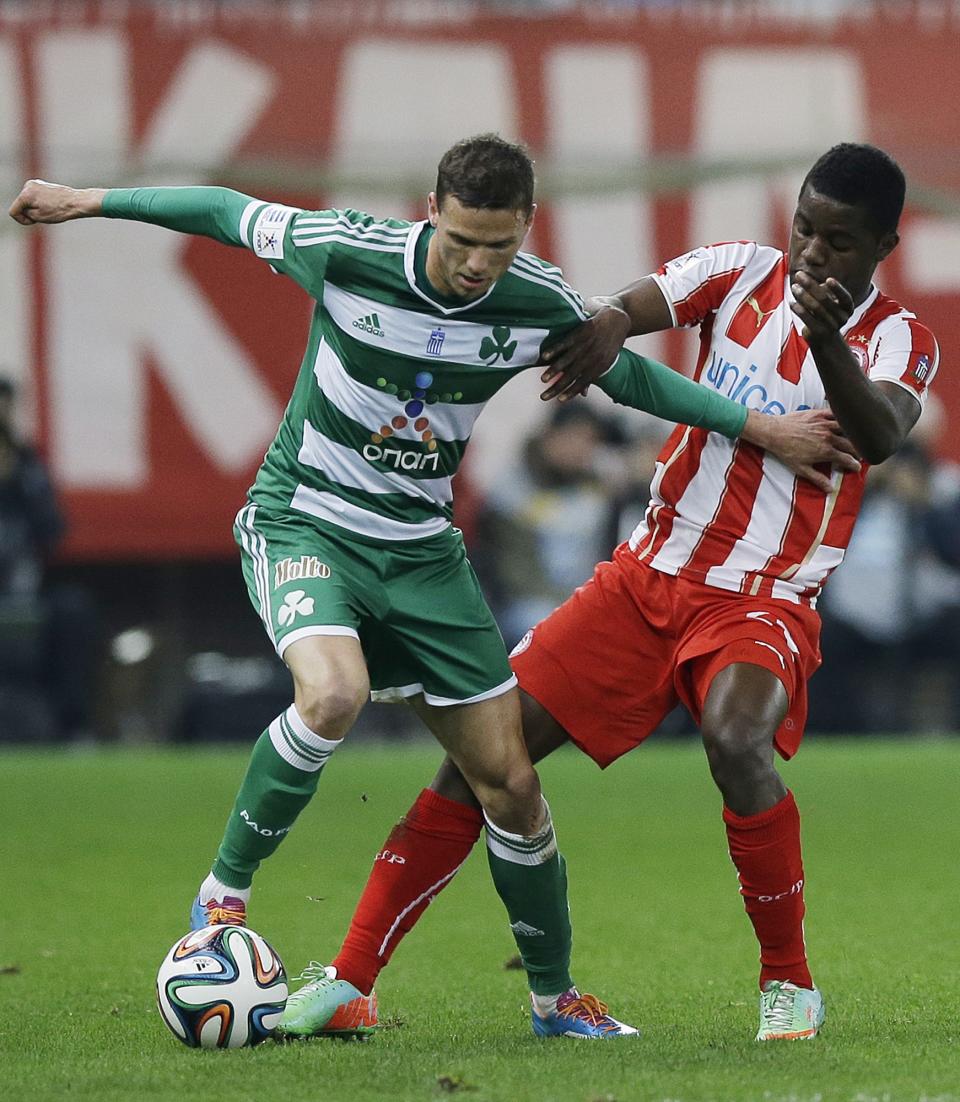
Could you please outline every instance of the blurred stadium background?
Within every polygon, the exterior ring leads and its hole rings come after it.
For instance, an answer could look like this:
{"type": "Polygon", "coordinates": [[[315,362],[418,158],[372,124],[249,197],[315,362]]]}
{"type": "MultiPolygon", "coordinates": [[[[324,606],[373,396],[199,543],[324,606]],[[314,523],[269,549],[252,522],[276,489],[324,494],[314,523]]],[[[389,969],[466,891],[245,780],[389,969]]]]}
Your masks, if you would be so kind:
{"type": "MultiPolygon", "coordinates": [[[[304,207],[348,206],[418,218],[441,151],[460,136],[491,129],[527,143],[536,155],[542,205],[528,249],[555,260],[585,294],[611,290],[697,243],[741,237],[783,242],[798,184],[813,158],[837,140],[871,140],[898,157],[911,181],[901,247],[879,272],[883,288],[919,314],[940,339],[939,408],[922,436],[922,451],[876,487],[878,506],[837,601],[834,668],[813,681],[814,718],[823,730],[951,730],[958,727],[958,683],[960,384],[952,368],[960,345],[960,123],[959,0],[525,0],[231,0],[36,0],[0,2],[0,184],[8,202],[28,176],[85,185],[217,183],[304,207]],[[864,715],[854,688],[870,684],[877,714],[864,715]]],[[[246,599],[231,535],[231,522],[276,425],[299,364],[310,310],[303,294],[242,253],[133,224],[73,224],[54,233],[25,232],[8,221],[0,228],[0,373],[16,381],[17,432],[41,448],[67,521],[40,584],[11,585],[0,599],[0,742],[250,739],[290,701],[289,682],[246,599]]],[[[511,545],[494,524],[549,412],[532,373],[494,401],[479,423],[460,491],[459,519],[506,619],[538,581],[526,559],[494,562],[511,545]]],[[[598,402],[599,427],[579,475],[594,493],[598,541],[624,522],[624,475],[659,431],[634,418],[612,425],[598,402]]],[[[692,366],[691,336],[670,334],[641,341],[641,349],[682,368],[692,366]]],[[[365,730],[410,730],[401,711],[372,712],[365,730]]],[[[569,547],[561,519],[548,535],[569,547]]]]}

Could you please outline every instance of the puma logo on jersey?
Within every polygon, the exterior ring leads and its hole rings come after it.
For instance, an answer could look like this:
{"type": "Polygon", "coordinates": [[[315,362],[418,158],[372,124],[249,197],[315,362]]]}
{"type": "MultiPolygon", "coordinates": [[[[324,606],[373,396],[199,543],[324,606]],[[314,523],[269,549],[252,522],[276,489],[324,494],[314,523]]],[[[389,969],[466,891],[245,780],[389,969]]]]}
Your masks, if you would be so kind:
{"type": "Polygon", "coordinates": [[[763,324],[764,319],[775,311],[777,307],[767,311],[762,311],[758,302],[754,296],[749,296],[746,300],[746,304],[752,308],[757,316],[756,327],[759,330],[763,324]]]}
{"type": "Polygon", "coordinates": [[[313,597],[308,597],[304,590],[296,590],[285,595],[283,604],[278,611],[278,621],[282,627],[292,623],[297,615],[310,615],[314,612],[315,604],[313,597]]]}

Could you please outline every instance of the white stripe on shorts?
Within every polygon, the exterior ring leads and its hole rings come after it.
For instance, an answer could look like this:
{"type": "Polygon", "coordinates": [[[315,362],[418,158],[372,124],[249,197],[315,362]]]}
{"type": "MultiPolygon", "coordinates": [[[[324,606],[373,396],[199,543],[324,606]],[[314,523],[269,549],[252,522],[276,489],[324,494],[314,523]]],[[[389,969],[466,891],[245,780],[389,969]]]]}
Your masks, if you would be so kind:
{"type": "Polygon", "coordinates": [[[276,646],[276,638],[273,626],[270,598],[270,577],[265,538],[254,527],[257,505],[249,504],[240,510],[236,519],[236,524],[241,536],[242,547],[252,558],[257,595],[260,605],[259,613],[272,643],[276,646]]]}

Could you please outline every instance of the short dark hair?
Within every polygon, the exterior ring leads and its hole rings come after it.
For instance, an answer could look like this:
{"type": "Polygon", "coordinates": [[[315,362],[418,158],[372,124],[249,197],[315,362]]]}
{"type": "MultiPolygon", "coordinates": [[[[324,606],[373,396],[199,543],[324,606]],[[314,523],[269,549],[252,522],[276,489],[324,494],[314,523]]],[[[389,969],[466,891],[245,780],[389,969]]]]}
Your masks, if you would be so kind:
{"type": "Polygon", "coordinates": [[[815,191],[843,203],[862,207],[867,213],[874,229],[880,236],[895,231],[903,208],[906,188],[904,173],[894,159],[881,149],[868,144],[841,143],[832,147],[817,160],[805,177],[801,193],[808,184],[815,191]]]}
{"type": "Polygon", "coordinates": [[[6,375],[0,375],[0,397],[9,398],[13,398],[16,393],[16,385],[11,377],[6,375]]]}
{"type": "Polygon", "coordinates": [[[473,208],[520,211],[527,215],[533,208],[534,182],[533,161],[524,147],[507,141],[494,133],[485,133],[460,140],[444,154],[439,163],[435,192],[439,208],[447,196],[454,196],[465,206],[473,208]]]}

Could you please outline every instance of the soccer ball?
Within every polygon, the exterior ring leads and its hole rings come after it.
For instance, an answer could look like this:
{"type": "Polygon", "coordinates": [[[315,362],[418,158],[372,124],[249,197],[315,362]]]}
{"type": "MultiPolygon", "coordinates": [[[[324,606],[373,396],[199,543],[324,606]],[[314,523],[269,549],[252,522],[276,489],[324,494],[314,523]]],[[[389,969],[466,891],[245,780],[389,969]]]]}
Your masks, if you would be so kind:
{"type": "Polygon", "coordinates": [[[278,955],[262,937],[248,928],[234,925],[213,925],[188,933],[171,948],[160,967],[157,979],[157,997],[159,1009],[165,1023],[178,1038],[190,1047],[215,1048],[234,1048],[256,1045],[268,1038],[277,1026],[285,1005],[288,993],[286,972],[278,955]]]}

